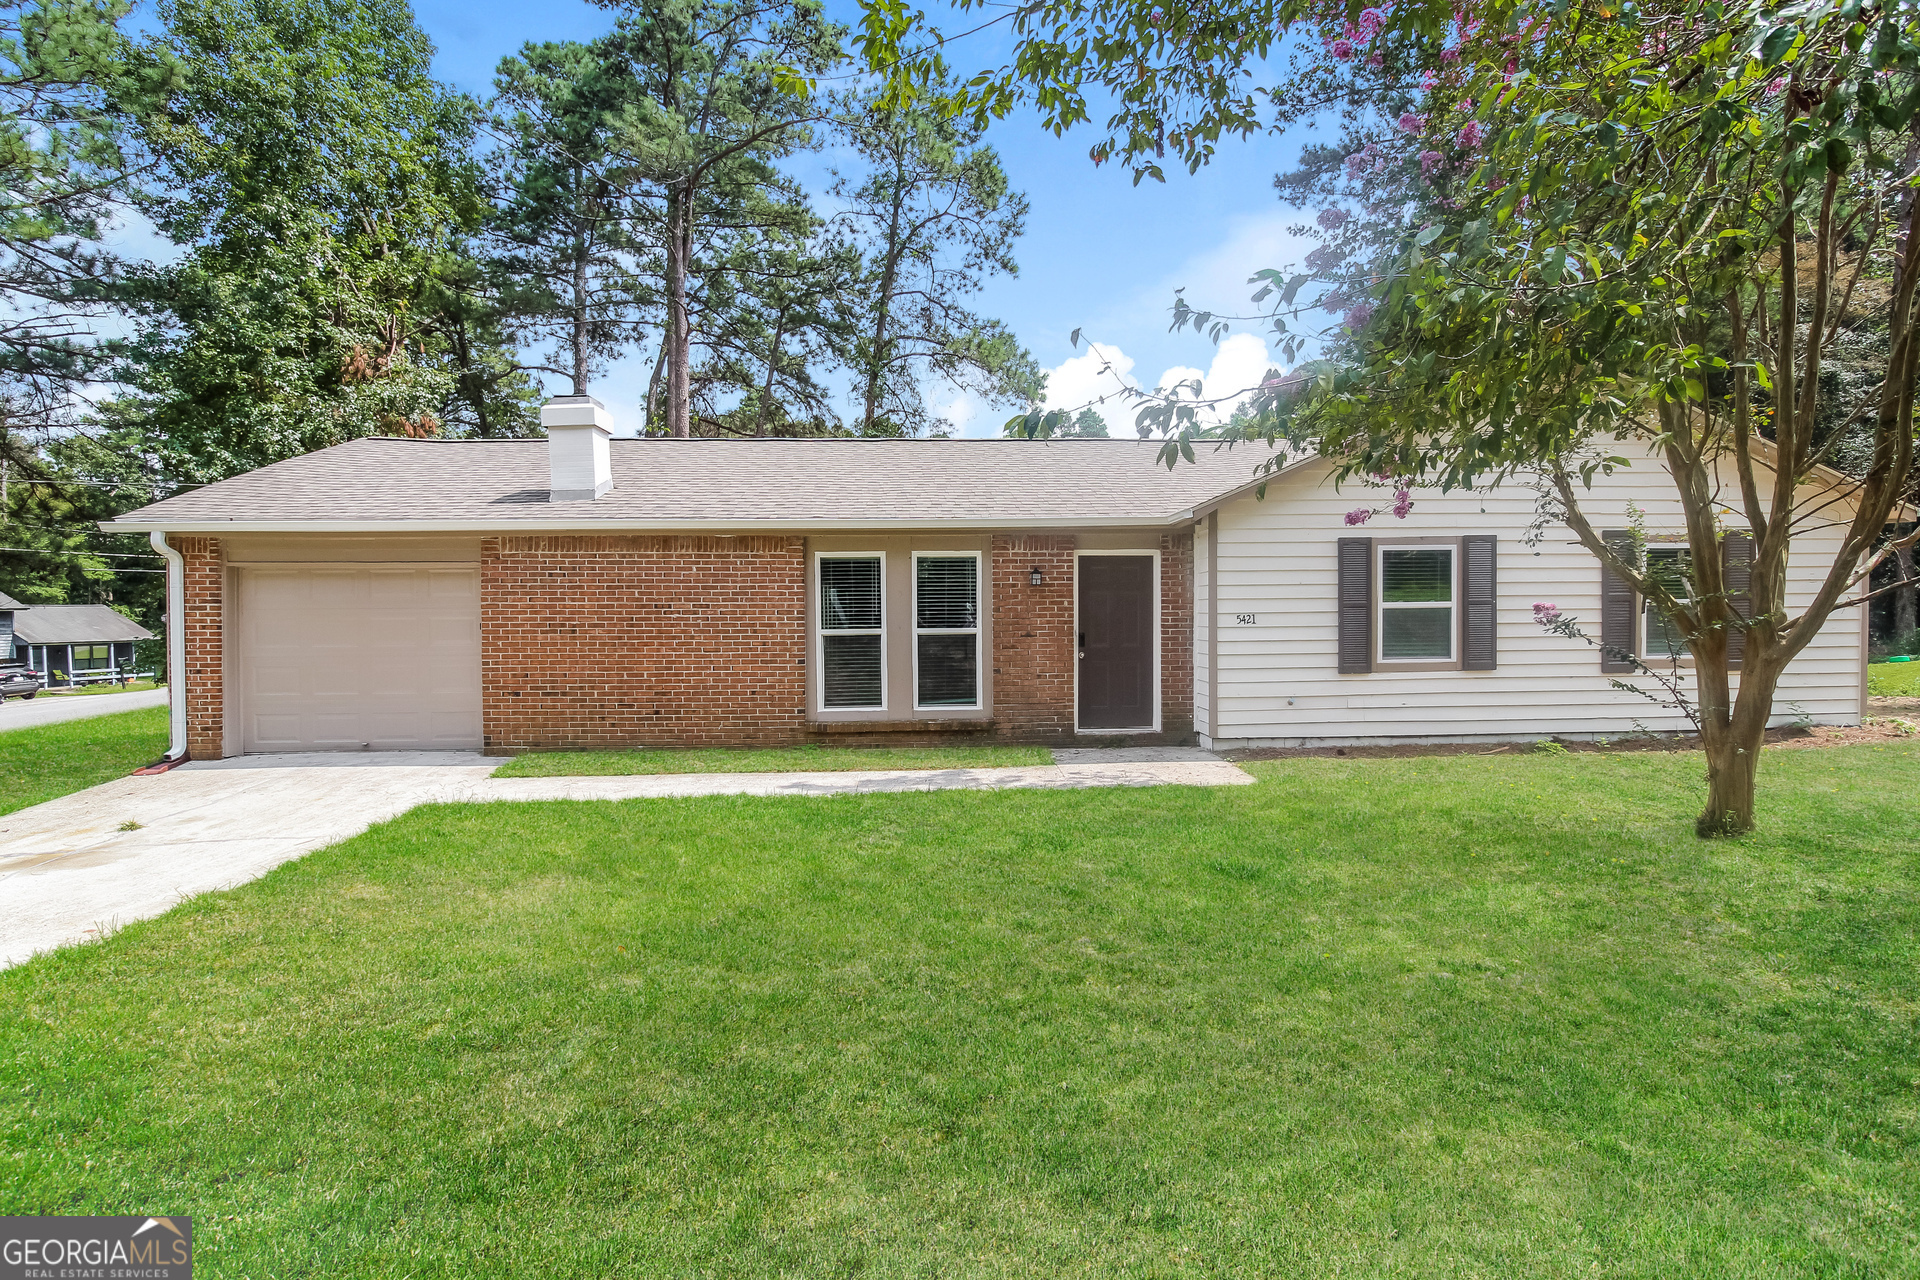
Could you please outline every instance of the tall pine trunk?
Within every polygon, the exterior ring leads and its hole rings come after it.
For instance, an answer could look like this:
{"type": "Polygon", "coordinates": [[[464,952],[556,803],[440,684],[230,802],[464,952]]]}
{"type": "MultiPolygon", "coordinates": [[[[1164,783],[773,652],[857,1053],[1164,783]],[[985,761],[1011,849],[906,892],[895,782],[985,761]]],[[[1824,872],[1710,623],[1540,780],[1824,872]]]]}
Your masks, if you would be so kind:
{"type": "Polygon", "coordinates": [[[692,242],[691,221],[691,194],[684,185],[675,185],[668,193],[666,227],[667,325],[663,340],[667,345],[667,436],[689,439],[691,433],[690,376],[690,327],[687,296],[687,279],[692,242]]]}
{"type": "Polygon", "coordinates": [[[576,395],[586,395],[589,386],[588,353],[587,248],[584,235],[576,239],[572,278],[571,332],[570,336],[572,393],[576,395]]]}
{"type": "MultiPolygon", "coordinates": [[[[576,223],[573,249],[570,347],[572,390],[573,395],[587,394],[590,377],[588,365],[588,332],[589,310],[588,268],[590,252],[589,241],[590,232],[584,224],[576,223]]],[[[574,177],[576,193],[584,188],[585,175],[576,167],[574,177]]]]}
{"type": "Polygon", "coordinates": [[[896,172],[881,280],[876,300],[864,398],[863,435],[874,435],[885,371],[889,362],[887,346],[891,304],[897,286],[899,264],[905,249],[901,242],[901,225],[905,188],[904,175],[896,172]]]}

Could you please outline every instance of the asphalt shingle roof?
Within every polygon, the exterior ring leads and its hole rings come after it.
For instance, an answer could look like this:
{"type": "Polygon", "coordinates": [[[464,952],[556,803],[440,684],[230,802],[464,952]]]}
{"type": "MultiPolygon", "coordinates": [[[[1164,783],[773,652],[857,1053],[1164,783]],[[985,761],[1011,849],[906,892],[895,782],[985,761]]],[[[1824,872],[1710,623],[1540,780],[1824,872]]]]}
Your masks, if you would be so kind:
{"type": "Polygon", "coordinates": [[[441,441],[372,437],[291,459],[141,508],[114,522],[121,528],[347,523],[511,528],[595,525],[767,527],[899,524],[1056,525],[1078,522],[1163,522],[1254,481],[1256,466],[1271,456],[1263,445],[1195,448],[1196,462],[1169,469],[1156,463],[1157,442],[1101,441],[778,439],[724,440],[613,439],[610,446],[615,489],[597,500],[549,504],[546,441],[441,441]]]}
{"type": "Polygon", "coordinates": [[[42,605],[24,609],[15,615],[15,637],[18,642],[39,645],[125,641],[152,638],[151,632],[106,605],[42,605]]]}

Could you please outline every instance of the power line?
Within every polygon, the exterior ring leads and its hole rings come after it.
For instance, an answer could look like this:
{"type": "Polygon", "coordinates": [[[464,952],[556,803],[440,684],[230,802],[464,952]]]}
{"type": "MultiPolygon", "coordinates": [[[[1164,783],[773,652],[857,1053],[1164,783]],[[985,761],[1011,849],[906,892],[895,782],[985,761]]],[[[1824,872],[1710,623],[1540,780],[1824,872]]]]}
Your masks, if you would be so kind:
{"type": "Polygon", "coordinates": [[[65,551],[40,548],[8,547],[0,547],[0,551],[29,552],[39,554],[72,555],[88,555],[112,558],[133,558],[164,559],[159,555],[140,553],[111,553],[88,550],[72,551],[65,551]]]}

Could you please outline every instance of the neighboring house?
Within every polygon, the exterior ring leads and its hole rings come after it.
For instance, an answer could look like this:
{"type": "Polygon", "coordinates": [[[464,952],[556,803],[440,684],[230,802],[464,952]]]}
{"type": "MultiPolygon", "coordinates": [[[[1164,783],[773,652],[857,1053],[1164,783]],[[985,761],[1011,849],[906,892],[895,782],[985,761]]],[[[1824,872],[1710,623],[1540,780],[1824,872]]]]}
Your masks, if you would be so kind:
{"type": "Polygon", "coordinates": [[[151,632],[106,605],[38,605],[30,607],[21,606],[13,627],[13,658],[41,672],[48,687],[59,687],[75,683],[84,676],[114,672],[134,661],[134,641],[153,638],[151,632]]]}
{"type": "MultiPolygon", "coordinates": [[[[1319,459],[1297,464],[1258,489],[1264,449],[1198,450],[1195,465],[1157,466],[1155,443],[1097,440],[610,439],[597,401],[565,396],[546,406],[547,442],[364,439],[284,462],[137,510],[106,527],[149,532],[178,553],[186,746],[195,757],[311,749],[482,748],[488,751],[654,745],[1001,740],[1042,743],[1199,741],[1219,746],[1598,735],[1685,728],[1679,714],[1620,689],[1598,650],[1541,631],[1531,606],[1545,600],[1646,653],[1664,643],[1631,594],[1604,593],[1600,566],[1561,529],[1532,541],[1533,491],[1417,495],[1411,516],[1346,527],[1342,515],[1370,495],[1335,492],[1319,459]]],[[[1862,622],[1857,609],[1838,615],[1784,677],[1781,717],[1854,724],[1864,708],[1862,622]]],[[[1680,531],[1672,485],[1654,461],[1600,479],[1591,510],[1611,528],[1626,529],[1632,501],[1656,550],[1680,531]]],[[[1814,533],[1800,562],[1809,576],[1831,546],[1814,533]]]]}
{"type": "Polygon", "coordinates": [[[15,658],[14,643],[15,619],[17,613],[28,608],[0,591],[0,664],[24,660],[15,658]]]}

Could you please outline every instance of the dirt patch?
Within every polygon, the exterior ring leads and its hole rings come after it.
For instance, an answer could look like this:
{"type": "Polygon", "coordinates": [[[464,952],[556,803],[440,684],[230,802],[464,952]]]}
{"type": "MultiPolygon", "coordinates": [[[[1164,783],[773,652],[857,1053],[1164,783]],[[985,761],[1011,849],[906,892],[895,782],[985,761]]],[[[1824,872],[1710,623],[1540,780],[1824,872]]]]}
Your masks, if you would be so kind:
{"type": "MultiPolygon", "coordinates": [[[[1920,699],[1875,698],[1865,724],[1857,727],[1786,727],[1768,731],[1768,748],[1796,749],[1873,744],[1915,740],[1920,734],[1920,699]],[[1911,705],[1895,708],[1881,706],[1890,703],[1911,705]]],[[[1238,762],[1306,757],[1333,757],[1363,759],[1477,755],[1481,756],[1531,754],[1544,749],[1536,742],[1490,744],[1484,742],[1300,748],[1263,748],[1221,752],[1224,757],[1238,762]]],[[[1545,740],[1564,752],[1580,754],[1658,751],[1676,752],[1701,749],[1699,739],[1694,734],[1611,739],[1606,743],[1553,739],[1545,740]]]]}

